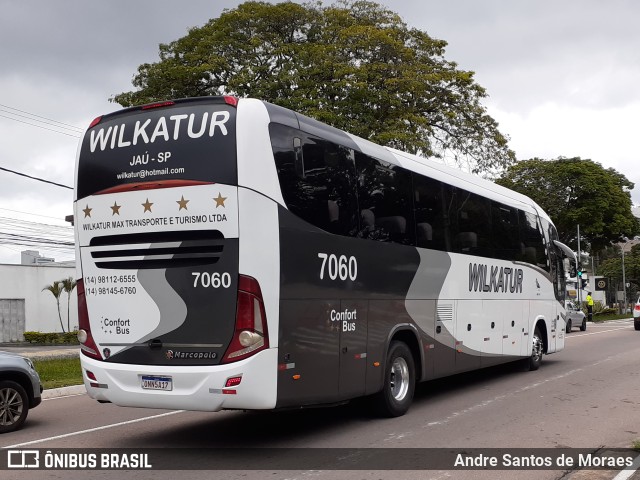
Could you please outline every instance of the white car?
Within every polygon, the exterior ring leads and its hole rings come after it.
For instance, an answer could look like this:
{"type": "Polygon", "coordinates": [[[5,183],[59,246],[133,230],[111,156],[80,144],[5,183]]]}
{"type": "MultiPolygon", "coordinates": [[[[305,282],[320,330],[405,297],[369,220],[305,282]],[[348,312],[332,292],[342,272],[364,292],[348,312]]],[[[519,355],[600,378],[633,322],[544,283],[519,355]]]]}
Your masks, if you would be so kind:
{"type": "MultiPolygon", "coordinates": [[[[581,331],[586,331],[587,327],[587,323],[586,316],[581,310],[576,307],[574,303],[570,301],[565,301],[566,317],[566,333],[570,333],[573,327],[579,327],[581,331]]],[[[637,329],[640,329],[640,319],[637,325],[637,329]]],[[[640,309],[639,312],[640,315],[640,309]]]]}
{"type": "Polygon", "coordinates": [[[640,296],[635,304],[633,311],[634,324],[635,330],[640,330],[640,296]]]}

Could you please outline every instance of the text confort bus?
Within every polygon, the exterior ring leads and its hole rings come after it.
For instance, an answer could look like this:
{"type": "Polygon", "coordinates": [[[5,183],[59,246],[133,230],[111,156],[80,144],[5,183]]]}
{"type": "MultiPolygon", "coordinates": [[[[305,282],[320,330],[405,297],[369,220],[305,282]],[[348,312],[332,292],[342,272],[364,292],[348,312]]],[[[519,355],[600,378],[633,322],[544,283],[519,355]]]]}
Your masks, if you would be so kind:
{"type": "Polygon", "coordinates": [[[558,239],[550,218],[529,198],[481,179],[414,156],[377,145],[278,106],[253,99],[207,97],[134,107],[95,119],[80,145],[76,172],[75,213],[82,364],[85,385],[92,398],[125,406],[216,411],[223,409],[270,409],[342,402],[371,394],[384,414],[401,415],[409,408],[417,382],[520,359],[537,369],[544,353],[558,352],[564,345],[564,286],[563,255],[573,255],[558,239]]]}

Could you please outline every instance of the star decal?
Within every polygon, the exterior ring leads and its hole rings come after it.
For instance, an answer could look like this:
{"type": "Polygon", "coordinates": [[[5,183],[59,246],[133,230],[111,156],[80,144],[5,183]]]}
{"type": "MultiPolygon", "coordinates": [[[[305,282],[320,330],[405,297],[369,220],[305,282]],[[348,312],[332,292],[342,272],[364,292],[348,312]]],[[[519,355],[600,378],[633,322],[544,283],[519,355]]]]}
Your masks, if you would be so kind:
{"type": "Polygon", "coordinates": [[[149,202],[148,198],[147,198],[145,203],[141,204],[144,208],[144,212],[143,213],[148,211],[151,212],[152,212],[151,207],[153,204],[152,202],[149,202]]]}
{"type": "Polygon", "coordinates": [[[187,205],[187,204],[189,201],[190,200],[185,200],[183,195],[181,196],[181,200],[175,202],[179,204],[179,211],[183,209],[188,210],[187,205]]]}
{"type": "Polygon", "coordinates": [[[92,209],[88,207],[88,204],[87,204],[85,209],[81,210],[84,212],[85,216],[84,218],[91,217],[91,213],[90,213],[92,209]]]}
{"type": "Polygon", "coordinates": [[[119,208],[120,210],[121,206],[117,205],[117,202],[114,202],[114,205],[110,207],[112,210],[112,216],[116,214],[120,215],[119,212],[119,208]]]}
{"type": "Polygon", "coordinates": [[[228,197],[222,197],[220,192],[219,191],[218,197],[214,198],[214,200],[216,203],[216,208],[218,208],[220,206],[226,208],[224,203],[227,198],[228,197]]]}

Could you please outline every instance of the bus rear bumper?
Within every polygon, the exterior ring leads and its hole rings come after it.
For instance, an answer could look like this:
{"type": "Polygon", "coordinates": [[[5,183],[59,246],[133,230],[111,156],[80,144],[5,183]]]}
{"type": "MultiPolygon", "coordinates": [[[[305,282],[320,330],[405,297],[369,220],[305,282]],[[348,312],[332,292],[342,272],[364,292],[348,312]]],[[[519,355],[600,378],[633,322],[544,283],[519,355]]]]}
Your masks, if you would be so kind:
{"type": "Polygon", "coordinates": [[[277,348],[262,351],[247,359],[230,364],[206,366],[159,366],[119,364],[94,360],[81,354],[81,360],[84,383],[90,397],[102,402],[110,402],[120,406],[201,411],[218,411],[224,409],[272,409],[276,406],[277,383],[277,348]],[[171,390],[154,390],[142,388],[142,380],[144,376],[171,378],[171,390]],[[225,387],[228,378],[242,376],[241,383],[235,386],[225,387]],[[96,379],[90,379],[87,372],[91,372],[96,379]]]}

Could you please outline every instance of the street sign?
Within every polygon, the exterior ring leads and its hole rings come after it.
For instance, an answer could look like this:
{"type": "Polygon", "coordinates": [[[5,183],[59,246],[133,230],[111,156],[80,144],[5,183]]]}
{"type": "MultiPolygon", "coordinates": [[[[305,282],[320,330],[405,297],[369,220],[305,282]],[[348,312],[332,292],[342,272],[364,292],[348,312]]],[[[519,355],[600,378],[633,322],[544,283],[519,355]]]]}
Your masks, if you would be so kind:
{"type": "Polygon", "coordinates": [[[605,278],[600,278],[595,281],[595,290],[599,291],[603,291],[607,290],[607,279],[605,278]]]}

